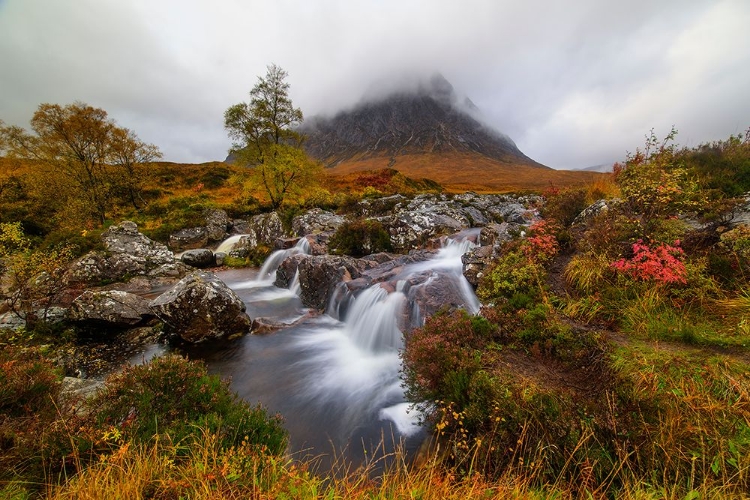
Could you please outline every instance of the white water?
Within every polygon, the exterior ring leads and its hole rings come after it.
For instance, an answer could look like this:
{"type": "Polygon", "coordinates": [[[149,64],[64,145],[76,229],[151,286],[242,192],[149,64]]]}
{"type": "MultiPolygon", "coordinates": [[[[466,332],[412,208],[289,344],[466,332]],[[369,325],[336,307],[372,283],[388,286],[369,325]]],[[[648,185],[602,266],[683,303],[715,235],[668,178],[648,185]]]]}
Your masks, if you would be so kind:
{"type": "Polygon", "coordinates": [[[214,253],[222,252],[228,254],[236,246],[240,239],[249,235],[245,234],[239,234],[231,236],[223,241],[218,246],[214,251],[214,253]]]}
{"type": "Polygon", "coordinates": [[[310,254],[310,246],[308,240],[302,237],[295,246],[289,249],[275,251],[265,261],[255,281],[264,282],[268,281],[273,282],[276,276],[276,272],[283,261],[289,257],[296,254],[310,254]]]}
{"type": "MultiPolygon", "coordinates": [[[[404,342],[403,330],[422,323],[417,297],[429,292],[429,286],[446,279],[448,288],[459,289],[465,309],[474,314],[479,308],[479,303],[461,272],[461,254],[473,246],[470,242],[447,240],[444,248],[431,260],[409,265],[387,283],[373,285],[353,295],[343,286],[329,306],[330,314],[305,318],[292,327],[264,336],[246,336],[224,350],[213,353],[202,353],[212,370],[231,377],[233,389],[251,403],[258,401],[283,415],[290,433],[292,451],[306,450],[313,455],[325,454],[334,447],[337,454],[346,449],[352,460],[367,459],[385,435],[397,440],[420,439],[419,415],[405,399],[400,377],[401,362],[399,354],[404,342]]],[[[297,320],[305,315],[295,294],[299,289],[299,277],[295,276],[288,290],[281,290],[270,285],[282,260],[292,254],[310,251],[305,238],[295,248],[274,253],[266,262],[256,279],[226,283],[232,288],[242,292],[249,311],[263,311],[268,314],[279,309],[265,306],[275,300],[296,304],[297,310],[285,309],[286,321],[297,320]]]]}

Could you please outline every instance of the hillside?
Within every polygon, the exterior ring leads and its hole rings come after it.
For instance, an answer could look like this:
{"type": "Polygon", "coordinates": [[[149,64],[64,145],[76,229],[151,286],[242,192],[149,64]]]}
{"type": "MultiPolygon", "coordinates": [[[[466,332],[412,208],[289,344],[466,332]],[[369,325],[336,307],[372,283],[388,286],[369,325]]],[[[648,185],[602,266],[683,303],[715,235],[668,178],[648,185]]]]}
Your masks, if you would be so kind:
{"type": "Polygon", "coordinates": [[[333,175],[385,168],[393,168],[412,178],[427,178],[437,181],[452,190],[500,191],[542,189],[552,184],[579,185],[591,181],[595,176],[590,173],[555,171],[533,160],[520,151],[510,138],[479,121],[479,111],[469,99],[461,101],[450,83],[440,75],[434,75],[430,81],[408,91],[401,91],[380,99],[364,102],[352,109],[340,112],[332,117],[314,117],[307,120],[301,130],[307,137],[305,148],[309,154],[323,163],[333,175]]]}

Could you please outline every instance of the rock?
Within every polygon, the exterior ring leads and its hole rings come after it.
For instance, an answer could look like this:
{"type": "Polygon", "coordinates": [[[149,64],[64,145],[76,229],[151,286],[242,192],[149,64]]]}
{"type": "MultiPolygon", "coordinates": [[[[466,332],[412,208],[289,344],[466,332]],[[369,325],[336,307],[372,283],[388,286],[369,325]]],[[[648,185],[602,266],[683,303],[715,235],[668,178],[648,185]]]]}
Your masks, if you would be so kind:
{"type": "Polygon", "coordinates": [[[194,227],[180,230],[169,236],[169,248],[176,252],[192,249],[201,248],[206,246],[209,240],[208,231],[206,227],[194,227]]]}
{"type": "Polygon", "coordinates": [[[506,242],[511,240],[527,227],[525,226],[513,223],[504,222],[497,224],[495,223],[487,225],[480,230],[479,242],[483,246],[497,247],[506,242]]]}
{"type": "Polygon", "coordinates": [[[476,289],[487,270],[491,265],[493,258],[493,246],[482,246],[469,251],[462,256],[463,270],[463,275],[472,286],[476,289]]]}
{"type": "Polygon", "coordinates": [[[275,211],[267,214],[260,214],[253,217],[250,222],[250,227],[255,236],[258,243],[262,243],[270,246],[274,244],[276,240],[285,236],[282,222],[279,216],[275,211]]]}
{"type": "Polygon", "coordinates": [[[187,341],[196,343],[209,339],[247,333],[251,330],[252,322],[245,312],[245,305],[236,293],[230,289],[214,273],[199,271],[186,276],[171,289],[153,300],[150,305],[151,310],[163,321],[169,330],[187,341]]]}
{"type": "Polygon", "coordinates": [[[591,221],[595,217],[620,203],[620,199],[607,200],[601,199],[586,207],[574,220],[572,224],[573,226],[584,225],[591,221]]]}
{"type": "Polygon", "coordinates": [[[76,377],[64,377],[62,381],[58,399],[60,406],[68,409],[79,416],[85,415],[87,411],[85,403],[90,398],[96,395],[97,392],[104,387],[104,382],[100,380],[78,378],[76,377]]]}
{"type": "Polygon", "coordinates": [[[215,265],[218,266],[223,266],[225,260],[227,256],[227,254],[223,252],[215,252],[214,255],[215,265]]]}
{"type": "Polygon", "coordinates": [[[186,250],[181,256],[181,261],[187,265],[196,268],[204,268],[214,266],[215,262],[214,254],[212,250],[203,248],[203,249],[186,250]]]}
{"type": "Polygon", "coordinates": [[[67,312],[68,319],[75,322],[101,325],[103,324],[116,327],[126,327],[136,325],[153,316],[149,306],[149,301],[137,295],[121,291],[97,291],[87,290],[74,300],[67,312]]]}
{"type": "MultiPolygon", "coordinates": [[[[31,312],[36,322],[44,321],[52,325],[61,323],[66,320],[67,308],[57,306],[53,306],[46,309],[37,309],[31,312]]],[[[26,321],[23,317],[19,317],[16,313],[9,311],[0,315],[0,329],[5,329],[18,330],[26,327],[26,321]]]]}
{"type": "Polygon", "coordinates": [[[139,232],[135,223],[128,221],[124,221],[119,225],[113,225],[108,230],[103,233],[101,238],[106,250],[111,254],[120,254],[129,255],[144,261],[147,268],[153,268],[165,264],[170,263],[174,261],[174,254],[164,245],[154,241],[139,232]]]}
{"type": "Polygon", "coordinates": [[[230,224],[230,220],[227,214],[224,210],[216,209],[209,209],[204,214],[204,218],[206,222],[206,231],[208,242],[218,242],[223,240],[227,237],[230,224]]]}
{"type": "Polygon", "coordinates": [[[298,236],[304,236],[317,233],[330,232],[334,232],[347,220],[342,216],[336,215],[331,212],[325,211],[316,207],[302,215],[295,217],[292,222],[292,229],[294,234],[298,236]]]}
{"type": "Polygon", "coordinates": [[[137,231],[137,227],[133,222],[125,221],[118,225],[111,226],[102,236],[102,240],[107,252],[90,252],[73,263],[66,273],[66,280],[70,283],[97,284],[103,281],[126,281],[132,277],[145,275],[156,276],[178,276],[184,273],[184,269],[175,264],[174,254],[164,245],[153,241],[137,231]]]}
{"type": "Polygon", "coordinates": [[[281,265],[277,273],[275,286],[287,288],[295,275],[299,270],[300,299],[306,307],[322,310],[326,308],[337,285],[342,281],[346,282],[360,277],[365,270],[378,266],[376,261],[352,258],[347,256],[334,256],[330,255],[312,256],[299,254],[288,258],[281,265]]]}

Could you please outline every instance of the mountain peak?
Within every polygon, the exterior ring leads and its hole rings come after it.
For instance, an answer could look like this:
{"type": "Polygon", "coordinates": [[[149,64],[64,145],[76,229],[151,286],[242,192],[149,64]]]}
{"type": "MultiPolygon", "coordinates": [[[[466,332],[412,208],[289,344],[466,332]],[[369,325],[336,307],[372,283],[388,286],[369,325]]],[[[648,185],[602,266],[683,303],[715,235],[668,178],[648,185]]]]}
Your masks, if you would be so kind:
{"type": "Polygon", "coordinates": [[[305,147],[309,154],[329,167],[352,162],[365,162],[369,165],[398,168],[407,158],[411,161],[424,161],[427,155],[459,155],[463,158],[480,157],[484,160],[537,167],[544,167],[524,155],[511,139],[477,120],[480,112],[468,98],[460,103],[453,85],[441,74],[436,72],[428,79],[412,80],[410,85],[398,87],[386,84],[377,87],[378,98],[375,93],[352,109],[340,112],[332,117],[314,117],[307,120],[300,129],[307,137],[305,147]]]}

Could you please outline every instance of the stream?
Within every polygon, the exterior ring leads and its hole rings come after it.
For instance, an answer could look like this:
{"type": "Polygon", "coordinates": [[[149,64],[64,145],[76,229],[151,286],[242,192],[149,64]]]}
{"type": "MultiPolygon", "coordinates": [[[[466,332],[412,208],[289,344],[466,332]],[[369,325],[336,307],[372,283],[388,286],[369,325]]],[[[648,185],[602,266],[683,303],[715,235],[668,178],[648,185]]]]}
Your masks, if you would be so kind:
{"type": "Polygon", "coordinates": [[[336,293],[325,314],[318,314],[304,308],[297,294],[300,285],[295,281],[288,290],[273,286],[277,267],[289,254],[309,252],[304,237],[296,248],[274,252],[261,269],[242,269],[222,271],[216,274],[241,297],[251,318],[261,317],[283,327],[268,335],[248,335],[237,339],[180,347],[190,358],[206,361],[209,371],[231,379],[231,388],[252,405],[259,402],[273,412],[282,414],[290,437],[290,450],[296,459],[319,459],[321,467],[328,469],[343,462],[358,465],[390,453],[399,444],[409,453],[414,453],[426,436],[419,424],[419,415],[406,400],[400,377],[400,355],[405,329],[421,325],[423,321],[416,298],[423,286],[434,285],[434,280],[448,280],[459,289],[466,309],[473,313],[478,311],[479,303],[462,274],[461,255],[474,245],[467,239],[449,239],[431,260],[408,265],[387,283],[379,283],[355,293],[336,293]]]}

